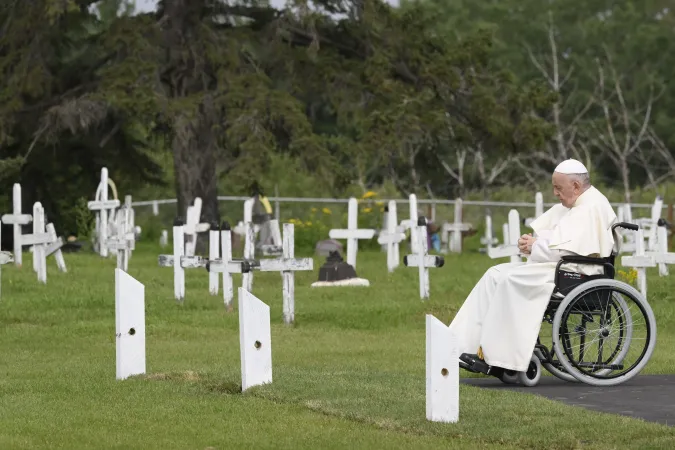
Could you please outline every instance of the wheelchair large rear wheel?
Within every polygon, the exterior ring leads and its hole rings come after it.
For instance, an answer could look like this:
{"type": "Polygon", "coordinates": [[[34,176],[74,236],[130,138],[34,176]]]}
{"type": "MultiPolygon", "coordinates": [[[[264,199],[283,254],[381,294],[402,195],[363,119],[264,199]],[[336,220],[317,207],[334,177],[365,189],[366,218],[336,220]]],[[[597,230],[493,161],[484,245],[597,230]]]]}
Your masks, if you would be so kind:
{"type": "Polygon", "coordinates": [[[606,279],[598,279],[580,285],[571,291],[560,304],[553,319],[552,329],[553,345],[558,359],[566,372],[583,383],[595,386],[611,386],[626,382],[638,374],[645,367],[653,352],[656,340],[656,321],[651,307],[639,292],[631,286],[618,280],[606,279]]]}

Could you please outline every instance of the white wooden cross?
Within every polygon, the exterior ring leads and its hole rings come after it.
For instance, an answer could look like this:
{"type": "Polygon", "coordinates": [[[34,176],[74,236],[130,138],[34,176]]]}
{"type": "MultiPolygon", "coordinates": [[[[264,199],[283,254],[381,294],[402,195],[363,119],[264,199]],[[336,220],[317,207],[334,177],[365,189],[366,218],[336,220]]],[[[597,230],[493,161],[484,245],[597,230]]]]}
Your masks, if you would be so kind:
{"type": "Polygon", "coordinates": [[[442,227],[442,238],[443,242],[447,242],[449,251],[455,253],[461,253],[462,249],[462,232],[471,230],[473,226],[469,223],[462,223],[462,215],[463,203],[461,197],[455,200],[454,211],[454,223],[444,223],[442,227]],[[448,239],[448,234],[450,234],[450,239],[448,239]]]}
{"type": "Polygon", "coordinates": [[[667,265],[675,264],[675,253],[668,252],[668,245],[667,241],[668,237],[668,232],[665,220],[659,219],[658,224],[656,244],[656,250],[645,252],[646,255],[652,257],[658,266],[660,276],[669,276],[669,271],[667,265]]]}
{"type": "Polygon", "coordinates": [[[207,223],[200,223],[202,205],[202,201],[200,197],[196,197],[192,206],[188,206],[187,209],[186,222],[184,226],[184,233],[187,238],[185,245],[185,256],[194,256],[197,240],[198,233],[208,231],[211,225],[207,223]]]}
{"type": "Polygon", "coordinates": [[[117,268],[128,272],[128,265],[130,258],[131,252],[135,247],[135,234],[133,228],[133,221],[132,210],[130,207],[130,201],[128,204],[118,212],[116,218],[115,235],[106,241],[107,249],[117,253],[117,268]]]}
{"type": "MultiPolygon", "coordinates": [[[[486,216],[485,221],[486,225],[485,234],[480,240],[481,244],[486,245],[485,251],[489,254],[494,245],[498,244],[498,239],[493,237],[492,228],[492,219],[489,213],[486,216]]],[[[507,229],[507,235],[508,233],[508,227],[507,229]]]]}
{"type": "MultiPolygon", "coordinates": [[[[208,272],[227,273],[234,273],[241,272],[252,275],[253,271],[268,272],[281,272],[283,281],[283,317],[286,324],[294,323],[294,271],[313,271],[313,258],[294,258],[294,224],[286,223],[283,227],[283,253],[280,258],[254,260],[256,259],[231,260],[231,251],[223,247],[223,258],[219,260],[210,260],[207,268],[208,272]]],[[[228,247],[230,240],[227,236],[222,236],[228,247]]],[[[252,291],[242,286],[245,291],[252,291]]],[[[226,307],[229,302],[226,297],[226,307]]],[[[251,235],[252,230],[248,228],[251,235]]]]}
{"type": "Polygon", "coordinates": [[[375,234],[376,230],[372,229],[358,229],[358,203],[355,197],[350,197],[348,205],[348,225],[347,229],[333,229],[329,231],[329,237],[332,239],[347,239],[347,263],[356,269],[356,264],[359,239],[372,239],[375,234]]]}
{"type": "Polygon", "coordinates": [[[636,247],[635,254],[631,256],[622,256],[621,264],[626,267],[636,268],[638,274],[637,279],[638,288],[646,300],[647,297],[647,285],[646,268],[652,267],[656,267],[656,262],[653,256],[649,256],[645,254],[644,241],[644,230],[640,227],[636,233],[636,247]]]}
{"type": "Polygon", "coordinates": [[[387,266],[390,273],[394,271],[399,264],[399,246],[400,242],[404,241],[406,237],[404,233],[400,230],[397,224],[397,210],[396,201],[390,200],[388,205],[387,220],[387,229],[378,236],[378,244],[386,245],[387,251],[387,266]]]}
{"type": "Polygon", "coordinates": [[[22,267],[22,230],[20,226],[30,224],[32,221],[32,216],[29,214],[22,214],[22,209],[21,188],[20,184],[16,183],[13,186],[13,210],[12,214],[4,214],[1,219],[3,223],[13,225],[14,262],[17,267],[22,267]]]}
{"type": "Polygon", "coordinates": [[[663,197],[657,196],[653,205],[652,204],[650,221],[648,229],[648,234],[647,251],[657,251],[657,231],[659,227],[659,221],[661,217],[663,206],[663,197]]]}
{"type": "Polygon", "coordinates": [[[488,256],[492,259],[510,257],[510,263],[522,261],[521,253],[517,245],[518,240],[521,236],[520,231],[520,218],[517,210],[513,209],[509,211],[508,218],[508,240],[504,239],[505,243],[501,246],[490,248],[488,250],[488,256]]]}
{"type": "Polygon", "coordinates": [[[46,260],[51,254],[55,254],[55,258],[59,269],[63,272],[67,271],[64,258],[60,249],[63,245],[63,240],[57,236],[53,224],[45,224],[44,210],[40,202],[36,202],[33,206],[33,233],[28,235],[22,235],[21,239],[22,245],[33,245],[33,268],[37,275],[38,281],[46,284],[47,280],[47,269],[46,260]]]}
{"type": "Polygon", "coordinates": [[[429,273],[428,269],[435,267],[439,268],[444,266],[444,259],[442,256],[428,255],[427,229],[426,218],[422,216],[418,220],[416,235],[418,239],[418,247],[421,252],[404,256],[404,265],[408,267],[417,267],[419,272],[420,294],[421,299],[428,299],[430,294],[429,273]]]}
{"type": "Polygon", "coordinates": [[[410,245],[411,253],[418,253],[419,251],[418,246],[419,240],[416,235],[417,231],[418,217],[417,198],[415,194],[409,194],[409,219],[402,220],[400,225],[403,231],[410,229],[410,245]]]}
{"type": "Polygon", "coordinates": [[[101,179],[96,191],[95,200],[88,202],[88,209],[92,211],[98,211],[96,222],[96,230],[99,252],[102,257],[108,257],[108,248],[106,244],[108,240],[109,221],[108,210],[113,211],[120,206],[120,201],[117,199],[116,190],[112,189],[116,199],[108,200],[108,189],[109,185],[113,186],[108,177],[108,170],[104,166],[101,170],[101,179]]]}
{"type": "Polygon", "coordinates": [[[457,422],[459,417],[459,343],[456,335],[444,324],[432,315],[426,314],[426,417],[428,421],[451,423],[457,422]]]}
{"type": "Polygon", "coordinates": [[[534,217],[525,219],[525,225],[529,227],[531,223],[543,214],[544,212],[543,194],[540,192],[535,193],[535,213],[534,217]]]}

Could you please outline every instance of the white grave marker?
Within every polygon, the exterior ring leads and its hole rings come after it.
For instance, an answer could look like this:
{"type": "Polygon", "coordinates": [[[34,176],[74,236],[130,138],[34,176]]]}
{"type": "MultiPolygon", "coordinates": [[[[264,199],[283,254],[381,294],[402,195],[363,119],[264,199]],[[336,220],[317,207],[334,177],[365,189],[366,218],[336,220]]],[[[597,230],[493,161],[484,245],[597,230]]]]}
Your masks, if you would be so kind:
{"type": "Polygon", "coordinates": [[[421,299],[428,299],[430,294],[429,273],[428,269],[435,267],[443,267],[444,263],[444,259],[442,256],[428,255],[428,248],[426,222],[425,216],[418,219],[418,224],[416,234],[418,241],[418,248],[420,252],[416,254],[406,255],[404,258],[404,265],[408,267],[417,267],[419,272],[420,294],[421,299]]]}
{"type": "Polygon", "coordinates": [[[115,302],[116,324],[116,379],[123,380],[134,375],[144,374],[146,370],[145,317],[145,308],[144,285],[117,267],[115,273],[115,302]]]}
{"type": "Polygon", "coordinates": [[[385,232],[381,233],[378,237],[378,244],[386,245],[387,253],[387,266],[390,273],[394,271],[399,264],[399,243],[405,240],[405,233],[399,230],[397,224],[397,208],[395,200],[391,200],[388,205],[387,222],[387,228],[385,232]]]}
{"type": "Polygon", "coordinates": [[[194,254],[196,247],[198,233],[208,231],[211,225],[207,223],[200,223],[202,205],[202,201],[200,197],[196,197],[194,201],[194,205],[187,207],[187,219],[183,229],[184,234],[187,238],[184,249],[185,256],[194,256],[194,254]]]}
{"type": "Polygon", "coordinates": [[[98,211],[96,222],[96,232],[100,255],[103,257],[108,257],[108,248],[106,244],[108,240],[109,219],[108,214],[109,209],[114,215],[114,210],[120,206],[120,202],[117,198],[116,190],[108,177],[108,171],[105,167],[101,169],[101,180],[96,190],[95,201],[88,201],[88,209],[92,211],[98,211]],[[115,200],[108,200],[108,186],[112,186],[115,200]]]}
{"type": "Polygon", "coordinates": [[[442,227],[442,233],[443,241],[448,243],[448,248],[450,252],[461,253],[462,249],[462,232],[471,230],[472,225],[468,223],[462,223],[462,212],[463,204],[462,199],[458,198],[455,202],[454,209],[454,223],[445,223],[442,227]],[[450,239],[448,239],[448,234],[450,234],[450,239]]]}
{"type": "Polygon", "coordinates": [[[14,262],[17,267],[22,267],[22,230],[20,226],[30,224],[32,221],[32,216],[29,214],[22,214],[21,186],[17,182],[13,186],[13,213],[3,215],[1,219],[3,223],[13,225],[14,262]]]}
{"type": "Polygon", "coordinates": [[[242,287],[238,291],[240,339],[241,363],[242,392],[253,386],[272,383],[271,329],[270,320],[270,307],[242,287]]]}
{"type": "Polygon", "coordinates": [[[653,257],[645,255],[644,242],[644,230],[641,228],[636,231],[636,250],[634,255],[630,256],[622,256],[621,262],[622,266],[636,268],[638,273],[637,280],[638,288],[646,300],[647,296],[647,289],[646,268],[651,267],[655,267],[656,263],[653,257]]]}
{"type": "Polygon", "coordinates": [[[162,230],[159,243],[162,248],[166,247],[168,244],[168,231],[166,230],[162,230]]]}
{"type": "Polygon", "coordinates": [[[458,421],[459,415],[459,354],[457,337],[440,321],[432,315],[426,315],[426,417],[428,421],[454,423],[458,421]]]}
{"type": "Polygon", "coordinates": [[[525,225],[529,227],[531,223],[543,214],[544,212],[543,194],[540,192],[535,193],[535,213],[534,217],[525,219],[525,225]]]}
{"type": "MultiPolygon", "coordinates": [[[[219,244],[220,232],[218,228],[218,224],[216,222],[212,222],[210,227],[209,234],[209,260],[211,261],[219,259],[219,255],[220,251],[219,244]]],[[[219,282],[218,273],[209,272],[209,290],[211,295],[217,295],[219,288],[219,282]]]]}
{"type": "Polygon", "coordinates": [[[652,257],[658,266],[660,276],[669,276],[669,271],[667,265],[675,264],[675,253],[668,252],[668,245],[667,241],[668,237],[668,232],[665,220],[659,218],[656,243],[657,251],[645,252],[646,255],[652,257]]]}
{"type": "Polygon", "coordinates": [[[347,263],[356,269],[356,264],[358,248],[358,240],[363,239],[372,239],[375,234],[376,230],[372,229],[358,229],[358,203],[355,197],[350,197],[348,205],[348,229],[333,229],[329,231],[329,237],[332,239],[347,239],[347,263]]]}
{"type": "MultiPolygon", "coordinates": [[[[491,215],[488,213],[485,220],[486,225],[485,234],[480,240],[481,244],[486,245],[485,251],[489,254],[494,245],[498,244],[498,239],[493,237],[492,220],[491,215]]],[[[506,233],[508,236],[508,226],[507,224],[506,233]]]]}
{"type": "MultiPolygon", "coordinates": [[[[493,259],[499,258],[510,257],[510,262],[517,262],[521,261],[520,251],[517,245],[518,240],[521,236],[520,229],[520,218],[517,210],[513,209],[509,211],[508,220],[508,241],[504,238],[504,245],[492,248],[488,250],[489,257],[493,259]]],[[[504,229],[504,230],[506,234],[506,229],[504,229]]]]}

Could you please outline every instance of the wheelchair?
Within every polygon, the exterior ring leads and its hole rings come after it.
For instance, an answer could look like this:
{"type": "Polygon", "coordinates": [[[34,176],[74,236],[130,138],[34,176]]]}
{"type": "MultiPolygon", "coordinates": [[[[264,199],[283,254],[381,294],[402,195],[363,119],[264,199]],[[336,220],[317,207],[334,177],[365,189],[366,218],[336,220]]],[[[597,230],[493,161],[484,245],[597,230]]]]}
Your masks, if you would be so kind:
{"type": "MultiPolygon", "coordinates": [[[[551,325],[551,337],[542,339],[542,332],[548,327],[542,326],[528,369],[524,373],[490,367],[483,361],[469,355],[468,362],[463,354],[460,367],[470,371],[497,376],[503,383],[530,386],[538,385],[542,372],[542,367],[556,377],[569,382],[579,382],[593,386],[613,386],[626,382],[639,374],[649,361],[656,343],[656,320],[650,305],[640,292],[627,283],[615,279],[615,259],[618,254],[617,244],[608,258],[596,258],[580,256],[563,256],[556,266],[554,289],[542,322],[551,325]],[[569,264],[602,266],[604,273],[597,275],[585,275],[563,268],[569,264]],[[542,343],[551,340],[550,346],[542,343]]],[[[635,231],[639,229],[638,225],[623,222],[612,225],[612,233],[616,237],[616,227],[635,231]]]]}

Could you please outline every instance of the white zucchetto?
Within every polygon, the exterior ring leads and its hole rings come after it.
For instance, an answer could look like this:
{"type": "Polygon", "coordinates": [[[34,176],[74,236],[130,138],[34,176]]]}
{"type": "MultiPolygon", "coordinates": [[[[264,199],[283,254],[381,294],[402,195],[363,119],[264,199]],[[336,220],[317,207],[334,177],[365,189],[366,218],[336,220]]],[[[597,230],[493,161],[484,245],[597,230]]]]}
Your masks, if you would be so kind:
{"type": "Polygon", "coordinates": [[[588,173],[586,168],[580,161],[573,159],[568,159],[559,164],[554,171],[563,174],[583,174],[588,173]]]}

